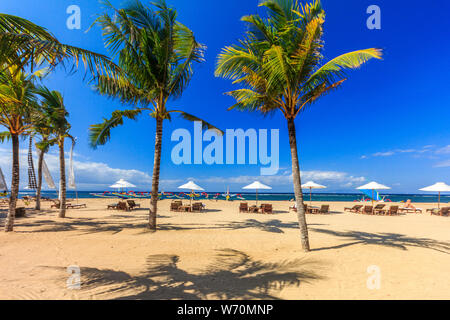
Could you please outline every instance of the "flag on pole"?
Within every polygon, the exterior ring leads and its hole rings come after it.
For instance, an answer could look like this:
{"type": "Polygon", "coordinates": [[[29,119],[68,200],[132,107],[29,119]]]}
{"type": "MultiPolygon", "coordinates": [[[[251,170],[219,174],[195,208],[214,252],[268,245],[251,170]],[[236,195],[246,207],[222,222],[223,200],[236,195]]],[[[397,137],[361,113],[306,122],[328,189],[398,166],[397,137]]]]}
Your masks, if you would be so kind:
{"type": "Polygon", "coordinates": [[[8,191],[7,185],[2,171],[0,167],[0,190],[2,190],[6,192],[7,191],[8,191]]]}
{"type": "MultiPolygon", "coordinates": [[[[42,173],[47,185],[50,189],[56,189],[56,186],[48,168],[47,163],[46,165],[45,159],[43,159],[42,166],[42,173]]],[[[38,156],[39,158],[41,152],[38,148],[37,151],[38,156]]]]}
{"type": "Polygon", "coordinates": [[[70,151],[69,169],[69,177],[68,186],[69,188],[76,189],[75,178],[74,172],[73,157],[73,152],[75,143],[72,143],[71,152],[70,151]]]}
{"type": "Polygon", "coordinates": [[[32,152],[32,137],[30,136],[29,144],[28,159],[28,189],[35,190],[37,190],[37,185],[35,173],[34,168],[32,152]]]}

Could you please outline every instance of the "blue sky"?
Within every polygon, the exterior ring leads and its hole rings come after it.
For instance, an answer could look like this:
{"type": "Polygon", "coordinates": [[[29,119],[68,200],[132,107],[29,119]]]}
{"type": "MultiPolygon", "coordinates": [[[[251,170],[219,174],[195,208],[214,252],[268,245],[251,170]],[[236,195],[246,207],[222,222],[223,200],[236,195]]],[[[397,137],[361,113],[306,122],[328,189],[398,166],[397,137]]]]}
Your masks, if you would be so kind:
{"type": "MultiPolygon", "coordinates": [[[[420,1],[345,0],[341,1],[322,0],[327,14],[325,28],[325,61],[349,51],[371,47],[384,48],[384,61],[370,61],[359,70],[349,73],[349,79],[341,89],[323,98],[297,119],[299,153],[304,181],[312,179],[329,187],[328,192],[351,191],[365,182],[374,180],[392,187],[392,192],[409,193],[438,181],[450,182],[450,95],[448,78],[450,47],[448,39],[450,27],[450,3],[444,0],[428,2],[425,8],[420,1]],[[382,30],[369,30],[366,26],[366,8],[373,3],[381,7],[382,30]]],[[[171,149],[176,143],[170,141],[171,132],[179,128],[193,129],[192,123],[179,119],[165,123],[161,177],[161,189],[170,191],[191,177],[210,191],[224,191],[227,185],[234,191],[240,191],[243,185],[256,179],[271,184],[278,192],[293,191],[290,179],[290,154],[286,124],[280,113],[266,119],[259,115],[226,110],[234,100],[222,94],[233,88],[230,81],[213,77],[217,55],[224,46],[232,44],[244,34],[245,26],[239,19],[244,15],[263,12],[257,6],[258,0],[246,1],[168,0],[169,4],[177,8],[180,20],[194,31],[198,40],[208,46],[205,63],[195,66],[195,74],[191,84],[181,99],[174,101],[171,105],[197,115],[223,129],[280,129],[280,173],[270,177],[259,177],[260,165],[176,165],[171,162],[171,149]]],[[[62,92],[69,112],[74,134],[78,139],[76,150],[76,172],[79,189],[100,190],[124,176],[142,189],[149,189],[153,163],[154,120],[146,116],[113,130],[111,142],[93,151],[88,145],[88,127],[122,106],[117,102],[98,96],[82,79],[82,73],[69,76],[61,69],[44,81],[49,87],[62,92]]],[[[98,2],[89,0],[21,1],[4,0],[0,4],[0,11],[26,18],[49,29],[61,41],[106,54],[98,27],[86,31],[102,8],[98,2]],[[81,31],[66,29],[66,8],[73,3],[81,7],[82,21],[81,31]]],[[[0,165],[10,182],[10,145],[0,145],[0,165]]],[[[49,166],[57,181],[57,162],[54,149],[48,157],[49,166]]],[[[117,7],[123,1],[112,1],[117,7]]]]}

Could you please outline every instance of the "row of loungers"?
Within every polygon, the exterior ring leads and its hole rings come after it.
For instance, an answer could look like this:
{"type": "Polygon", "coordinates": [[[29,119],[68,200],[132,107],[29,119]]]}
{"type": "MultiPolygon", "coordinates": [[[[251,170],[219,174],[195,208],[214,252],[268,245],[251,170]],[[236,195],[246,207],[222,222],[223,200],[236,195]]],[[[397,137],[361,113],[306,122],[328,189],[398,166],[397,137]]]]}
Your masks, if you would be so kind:
{"type": "Polygon", "coordinates": [[[367,206],[361,205],[355,205],[354,207],[350,208],[349,207],[345,208],[344,207],[344,211],[355,212],[353,213],[372,215],[397,215],[401,213],[402,209],[397,206],[389,206],[391,207],[385,209],[386,205],[384,204],[379,204],[374,207],[375,206],[365,205],[367,206]]]}
{"type": "Polygon", "coordinates": [[[178,200],[171,202],[170,211],[177,212],[202,212],[204,207],[203,203],[199,202],[193,203],[191,207],[191,205],[183,205],[183,202],[178,200]]]}
{"type": "MultiPolygon", "coordinates": [[[[305,204],[304,203],[305,211],[308,214],[330,214],[330,206],[328,205],[322,205],[320,208],[309,206],[305,204]]],[[[288,209],[295,211],[296,212],[297,212],[297,208],[294,206],[293,206],[288,209]]]]}
{"type": "Polygon", "coordinates": [[[273,214],[273,208],[271,204],[263,204],[259,207],[255,205],[253,206],[249,206],[248,203],[240,203],[239,209],[239,213],[256,213],[269,214],[273,214]]]}
{"type": "Polygon", "coordinates": [[[112,204],[108,205],[107,208],[109,210],[129,211],[131,211],[139,207],[140,209],[140,204],[135,203],[135,201],[133,200],[127,200],[126,202],[122,201],[118,202],[120,203],[112,204]]]}

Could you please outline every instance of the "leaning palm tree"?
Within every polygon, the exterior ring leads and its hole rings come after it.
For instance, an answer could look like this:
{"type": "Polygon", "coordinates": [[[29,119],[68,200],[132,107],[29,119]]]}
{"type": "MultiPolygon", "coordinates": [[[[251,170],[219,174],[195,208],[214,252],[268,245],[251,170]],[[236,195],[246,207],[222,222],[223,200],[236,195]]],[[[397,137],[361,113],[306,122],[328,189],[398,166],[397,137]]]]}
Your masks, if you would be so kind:
{"type": "Polygon", "coordinates": [[[65,148],[65,140],[68,138],[72,140],[72,143],[76,143],[74,137],[69,134],[71,126],[67,119],[68,115],[69,115],[65,107],[63,97],[59,91],[51,91],[46,87],[42,86],[36,89],[36,93],[40,96],[44,111],[43,113],[46,115],[47,121],[48,132],[53,138],[47,140],[46,144],[42,147],[46,147],[57,143],[59,150],[60,174],[60,186],[59,190],[60,194],[60,199],[59,218],[65,218],[66,212],[66,187],[65,148]]]}
{"type": "Polygon", "coordinates": [[[4,126],[7,130],[7,134],[2,134],[3,138],[9,138],[12,142],[12,176],[11,191],[9,209],[5,225],[5,232],[13,231],[14,220],[19,188],[19,137],[31,133],[34,120],[39,117],[39,105],[36,100],[34,92],[34,79],[43,75],[42,70],[37,71],[30,75],[23,72],[16,66],[8,66],[10,67],[1,66],[0,75],[0,125],[4,126]]]}
{"type": "MultiPolygon", "coordinates": [[[[114,8],[109,2],[104,2],[110,11],[100,16],[95,23],[101,26],[106,47],[114,57],[118,56],[118,64],[126,75],[113,78],[106,76],[100,76],[97,87],[98,93],[117,99],[123,103],[133,105],[133,109],[113,111],[111,119],[105,119],[103,123],[90,126],[90,142],[94,148],[107,142],[110,138],[111,129],[123,124],[125,119],[135,119],[144,112],[149,112],[151,117],[156,120],[156,127],[153,172],[151,204],[148,228],[152,231],[156,231],[156,222],[162,143],[163,120],[170,120],[173,113],[178,114],[185,119],[193,121],[202,121],[198,118],[181,110],[168,110],[168,100],[179,98],[188,84],[193,74],[192,63],[203,61],[205,47],[197,42],[192,31],[176,20],[177,16],[176,10],[167,6],[163,0],[159,0],[152,4],[154,9],[148,8],[138,1],[133,2],[121,9],[114,8]]],[[[210,123],[203,122],[203,127],[214,128],[210,123]]]]}
{"type": "Polygon", "coordinates": [[[356,69],[372,58],[381,59],[381,50],[372,48],[346,53],[322,64],[324,43],[322,39],[325,14],[320,2],[317,0],[305,5],[293,0],[265,0],[259,4],[267,9],[267,17],[263,18],[257,15],[246,16],[241,19],[249,25],[245,38],[235,45],[224,48],[218,58],[216,75],[233,80],[242,88],[226,93],[235,98],[236,102],[230,109],[268,114],[280,110],[287,121],[292,162],[293,181],[297,207],[302,247],[306,251],[310,250],[305,212],[303,202],[296,136],[295,120],[298,115],[327,93],[341,86],[346,79],[344,69],[356,69]]]}

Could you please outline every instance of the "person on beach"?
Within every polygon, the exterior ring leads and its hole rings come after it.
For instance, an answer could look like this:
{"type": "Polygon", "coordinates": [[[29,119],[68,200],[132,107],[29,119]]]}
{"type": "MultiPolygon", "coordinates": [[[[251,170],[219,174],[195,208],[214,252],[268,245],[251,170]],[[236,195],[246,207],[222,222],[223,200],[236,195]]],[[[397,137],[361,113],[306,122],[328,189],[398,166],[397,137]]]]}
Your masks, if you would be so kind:
{"type": "Polygon", "coordinates": [[[403,208],[406,209],[413,209],[415,210],[416,208],[412,203],[410,199],[408,199],[405,204],[403,208]]]}

